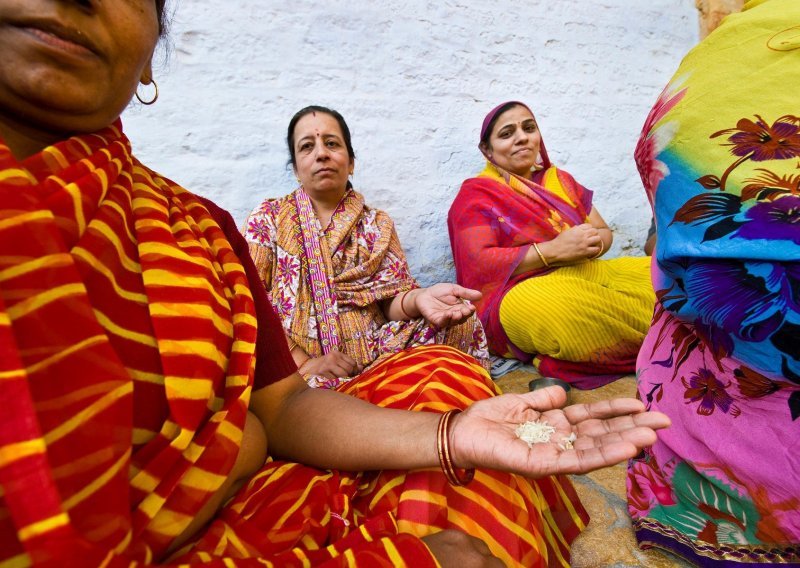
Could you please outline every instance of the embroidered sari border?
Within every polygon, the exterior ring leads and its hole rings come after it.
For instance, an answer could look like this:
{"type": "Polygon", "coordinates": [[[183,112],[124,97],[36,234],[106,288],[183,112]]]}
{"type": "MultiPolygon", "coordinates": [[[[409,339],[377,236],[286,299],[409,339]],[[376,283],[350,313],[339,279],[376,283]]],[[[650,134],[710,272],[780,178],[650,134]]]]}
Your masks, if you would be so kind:
{"type": "Polygon", "coordinates": [[[784,566],[800,566],[800,547],[793,545],[782,546],[775,544],[753,545],[721,545],[692,540],[678,531],[651,519],[641,519],[632,521],[637,540],[642,548],[661,548],[697,565],[706,566],[712,560],[713,566],[739,568],[746,566],[760,566],[766,564],[780,564],[784,566]]]}

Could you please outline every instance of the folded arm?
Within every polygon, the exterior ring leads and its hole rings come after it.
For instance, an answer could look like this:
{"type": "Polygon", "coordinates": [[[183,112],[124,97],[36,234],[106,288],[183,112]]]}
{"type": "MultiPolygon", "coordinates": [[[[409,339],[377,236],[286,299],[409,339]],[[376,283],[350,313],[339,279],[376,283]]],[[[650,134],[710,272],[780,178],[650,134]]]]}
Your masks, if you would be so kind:
{"type": "Polygon", "coordinates": [[[588,217],[587,222],[567,229],[551,240],[537,243],[537,248],[530,244],[526,253],[514,271],[515,275],[533,270],[555,266],[563,266],[580,263],[598,258],[607,252],[613,242],[613,234],[598,211],[593,207],[588,217]]]}

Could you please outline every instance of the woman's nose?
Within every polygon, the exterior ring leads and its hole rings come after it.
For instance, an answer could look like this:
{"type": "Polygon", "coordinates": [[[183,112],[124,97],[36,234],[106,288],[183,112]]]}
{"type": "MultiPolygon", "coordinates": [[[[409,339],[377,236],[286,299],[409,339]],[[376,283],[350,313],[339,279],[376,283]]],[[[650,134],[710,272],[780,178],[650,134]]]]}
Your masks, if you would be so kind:
{"type": "Polygon", "coordinates": [[[317,147],[316,152],[316,157],[318,160],[323,159],[328,159],[330,155],[328,148],[324,145],[326,144],[321,144],[317,147]]]}

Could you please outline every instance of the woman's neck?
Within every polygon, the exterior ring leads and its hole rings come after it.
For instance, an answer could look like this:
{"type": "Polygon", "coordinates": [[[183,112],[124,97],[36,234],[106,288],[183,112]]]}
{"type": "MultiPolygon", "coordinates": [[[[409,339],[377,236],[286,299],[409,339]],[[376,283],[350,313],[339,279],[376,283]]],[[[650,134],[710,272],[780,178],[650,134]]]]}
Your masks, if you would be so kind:
{"type": "Polygon", "coordinates": [[[523,178],[529,181],[532,180],[533,174],[533,170],[529,169],[526,170],[522,172],[511,172],[513,173],[519,177],[523,178]]]}
{"type": "Polygon", "coordinates": [[[341,191],[333,192],[323,192],[319,194],[311,192],[307,192],[311,201],[315,213],[323,230],[327,228],[336,209],[340,203],[348,188],[346,188],[341,191]]]}
{"type": "Polygon", "coordinates": [[[23,160],[41,151],[45,148],[63,139],[68,138],[69,134],[51,132],[36,128],[12,118],[0,111],[0,136],[9,148],[13,156],[18,160],[23,160]]]}

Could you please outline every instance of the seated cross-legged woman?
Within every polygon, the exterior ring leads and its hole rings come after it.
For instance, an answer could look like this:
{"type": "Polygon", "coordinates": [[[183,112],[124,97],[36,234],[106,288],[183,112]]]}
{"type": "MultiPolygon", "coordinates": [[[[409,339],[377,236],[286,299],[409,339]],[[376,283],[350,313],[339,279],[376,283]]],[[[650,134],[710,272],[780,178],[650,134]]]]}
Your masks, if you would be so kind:
{"type": "Polygon", "coordinates": [[[612,233],[592,203],[592,192],[578,183],[570,174],[551,165],[534,115],[524,103],[513,101],[497,106],[484,118],[479,147],[487,160],[484,170],[476,177],[464,181],[447,217],[458,283],[483,292],[477,308],[493,353],[533,362],[544,376],[562,379],[579,388],[593,388],[633,371],[636,355],[649,325],[655,298],[649,278],[650,259],[629,257],[599,260],[612,244],[612,233]]]}
{"type": "MultiPolygon", "coordinates": [[[[282,321],[295,359],[309,385],[333,388],[367,370],[372,370],[399,351],[415,347],[420,357],[427,351],[420,346],[448,345],[473,356],[486,366],[488,359],[485,334],[469,300],[477,300],[481,294],[454,284],[442,283],[421,289],[412,277],[393,224],[387,213],[367,206],[362,195],[353,188],[348,178],[356,164],[349,127],[337,111],[312,105],[297,112],[290,121],[287,138],[290,160],[301,186],[285,197],[265,200],[246,220],[244,233],[263,282],[282,321]]],[[[441,357],[442,349],[431,351],[429,358],[441,357]]]]}

